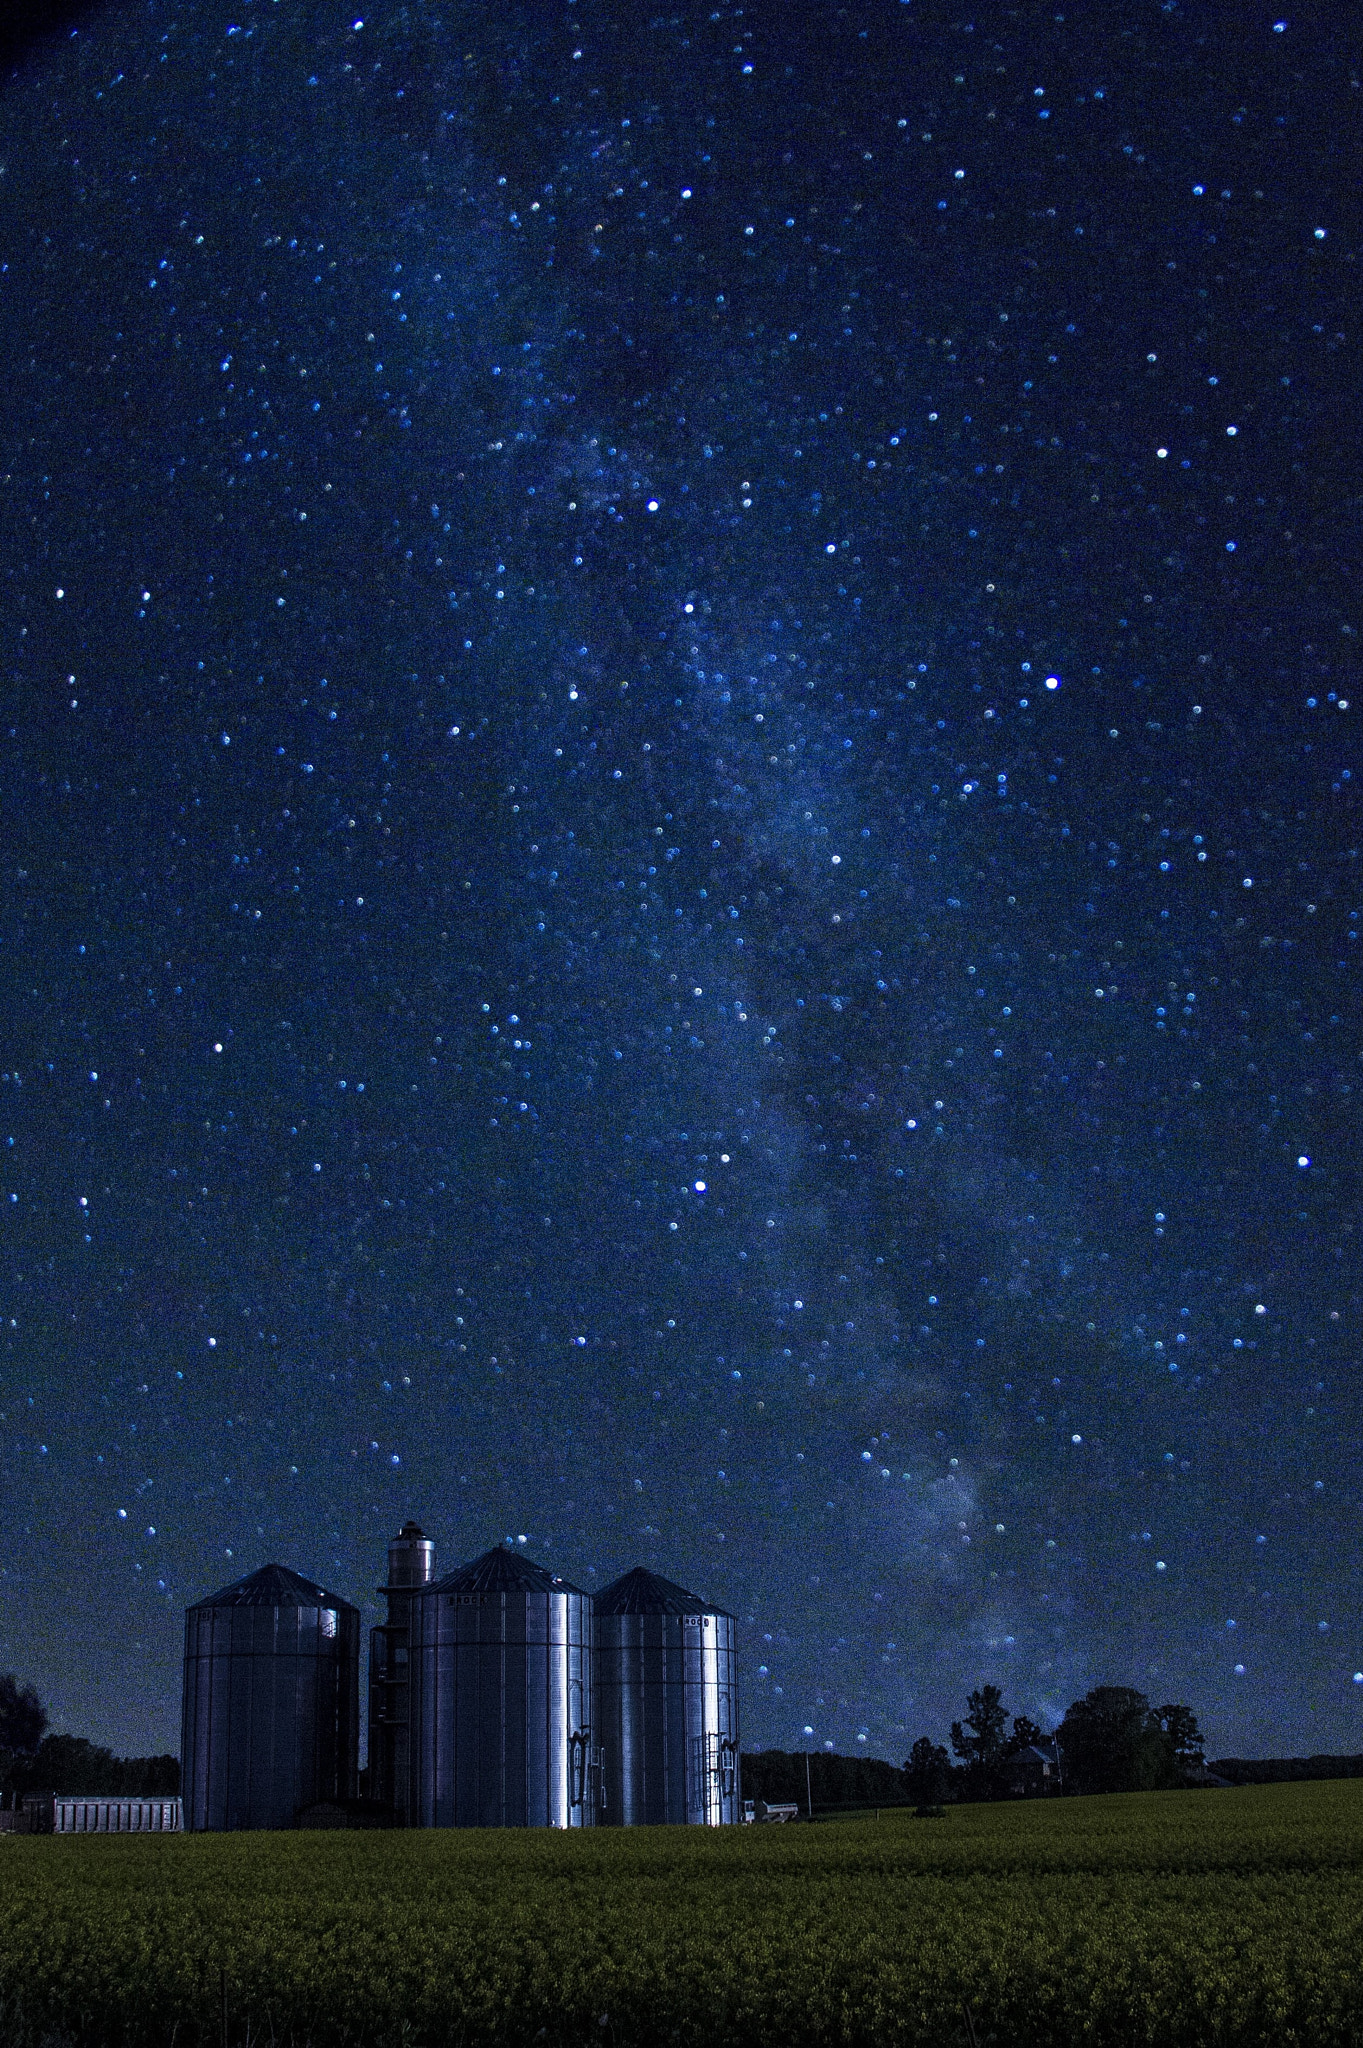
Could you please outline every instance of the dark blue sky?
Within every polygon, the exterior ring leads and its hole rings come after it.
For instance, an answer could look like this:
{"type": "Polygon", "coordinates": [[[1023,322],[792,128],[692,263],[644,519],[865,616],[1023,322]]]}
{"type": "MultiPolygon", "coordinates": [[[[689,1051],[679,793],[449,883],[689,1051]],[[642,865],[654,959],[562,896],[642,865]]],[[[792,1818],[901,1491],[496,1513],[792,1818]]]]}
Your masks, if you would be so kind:
{"type": "Polygon", "coordinates": [[[1356,82],[1342,37],[1253,7],[1226,48],[1193,9],[864,7],[639,10],[158,0],[94,10],[22,56],[3,87],[0,259],[4,884],[0,1075],[0,1661],[38,1684],[60,1724],[137,1752],[176,1746],[182,1606],[273,1557],[374,1609],[388,1535],[415,1514],[447,1570],[505,1535],[587,1588],[642,1560],[740,1616],[746,1742],[903,1754],[986,1678],[1043,1721],[1097,1681],[1192,1703],[1217,1754],[1363,1748],[1359,1560],[1359,723],[1356,82]]]}

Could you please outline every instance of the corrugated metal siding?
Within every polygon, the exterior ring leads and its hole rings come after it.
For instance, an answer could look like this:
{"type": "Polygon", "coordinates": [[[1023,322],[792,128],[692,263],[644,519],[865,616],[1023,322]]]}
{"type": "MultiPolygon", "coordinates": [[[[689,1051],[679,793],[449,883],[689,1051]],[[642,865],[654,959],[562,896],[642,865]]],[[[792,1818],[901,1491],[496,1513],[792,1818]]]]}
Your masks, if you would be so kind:
{"type": "Polygon", "coordinates": [[[58,1796],[53,1803],[52,1831],[59,1834],[97,1832],[106,1833],[179,1832],[184,1824],[180,1797],[131,1799],[58,1796]]]}
{"type": "Polygon", "coordinates": [[[360,1617],[354,1606],[338,1601],[326,1607],[200,1604],[186,1612],[182,1747],[186,1825],[191,1829],[289,1828],[301,1809],[321,1801],[345,1801],[356,1794],[360,1617]]]}
{"type": "Polygon", "coordinates": [[[421,1827],[542,1826],[574,1828],[594,1824],[598,1777],[592,1725],[591,1611],[588,1597],[520,1559],[492,1554],[413,1599],[411,1626],[411,1741],[412,1819],[421,1827]]]}
{"type": "Polygon", "coordinates": [[[739,1714],[734,1620],[722,1612],[631,1611],[594,1615],[594,1688],[604,1763],[605,1798],[600,1820],[607,1825],[727,1825],[738,1821],[739,1714]]]}

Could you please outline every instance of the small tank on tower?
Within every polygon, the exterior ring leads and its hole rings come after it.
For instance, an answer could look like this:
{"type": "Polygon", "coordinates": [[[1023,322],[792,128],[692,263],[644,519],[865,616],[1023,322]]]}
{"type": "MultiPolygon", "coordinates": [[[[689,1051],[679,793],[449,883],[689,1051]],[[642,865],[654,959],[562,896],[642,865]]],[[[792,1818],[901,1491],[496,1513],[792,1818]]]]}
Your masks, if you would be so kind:
{"type": "Polygon", "coordinates": [[[386,1806],[400,1825],[409,1820],[409,1669],[411,1605],[417,1592],[432,1581],[434,1545],[416,1522],[408,1520],[388,1546],[388,1583],[377,1589],[387,1604],[387,1620],[370,1631],[368,1796],[386,1806]]]}

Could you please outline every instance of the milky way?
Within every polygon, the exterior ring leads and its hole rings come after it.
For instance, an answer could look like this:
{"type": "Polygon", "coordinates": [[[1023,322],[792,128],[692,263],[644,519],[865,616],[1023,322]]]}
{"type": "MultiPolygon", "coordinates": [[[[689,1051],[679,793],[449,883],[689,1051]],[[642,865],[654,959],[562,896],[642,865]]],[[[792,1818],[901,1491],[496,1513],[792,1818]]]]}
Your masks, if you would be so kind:
{"type": "Polygon", "coordinates": [[[386,1538],[415,1514],[447,1569],[505,1537],[589,1589],[641,1560],[739,1615],[746,1742],[903,1754],[986,1678],[1044,1721],[1097,1681],[1193,1704],[1216,1754],[1363,1747],[1356,1571],[1359,1461],[1357,591],[1357,204],[1338,139],[1357,107],[1346,54],[1257,15],[1228,51],[1175,7],[1030,17],[918,5],[824,10],[629,10],[155,0],[97,11],[27,53],[5,86],[0,235],[4,606],[0,1661],[38,1683],[60,1724],[138,1752],[176,1745],[182,1606],[272,1558],[376,1609],[386,1538]]]}

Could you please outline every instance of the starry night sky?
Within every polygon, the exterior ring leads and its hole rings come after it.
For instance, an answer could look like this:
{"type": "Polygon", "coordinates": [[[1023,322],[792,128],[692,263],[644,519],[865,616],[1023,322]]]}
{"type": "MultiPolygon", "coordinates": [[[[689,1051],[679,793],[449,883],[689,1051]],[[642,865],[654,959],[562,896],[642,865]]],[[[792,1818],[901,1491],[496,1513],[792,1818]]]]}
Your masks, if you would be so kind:
{"type": "Polygon", "coordinates": [[[0,1082],[0,1664],[38,1683],[58,1724],[136,1753],[177,1746],[182,1607],[273,1558],[377,1612],[387,1537],[413,1514],[447,1569],[506,1536],[588,1589],[641,1560],[739,1615],[746,1743],[903,1755],[986,1679],[1045,1722],[1094,1682],[1129,1683],[1200,1712],[1212,1755],[1363,1748],[1359,1566],[1360,817],[1357,76],[1341,35],[1251,5],[1228,44],[1183,5],[748,7],[132,0],[86,13],[21,53],[0,90],[2,984],[0,1082]]]}

